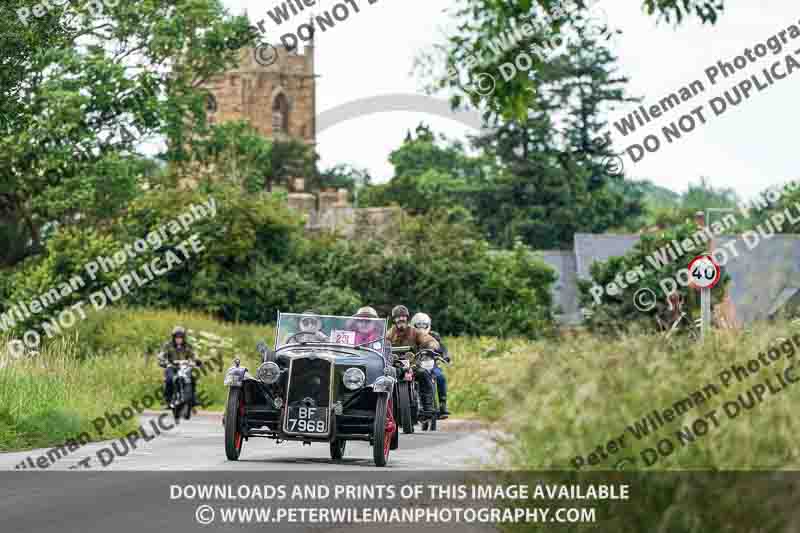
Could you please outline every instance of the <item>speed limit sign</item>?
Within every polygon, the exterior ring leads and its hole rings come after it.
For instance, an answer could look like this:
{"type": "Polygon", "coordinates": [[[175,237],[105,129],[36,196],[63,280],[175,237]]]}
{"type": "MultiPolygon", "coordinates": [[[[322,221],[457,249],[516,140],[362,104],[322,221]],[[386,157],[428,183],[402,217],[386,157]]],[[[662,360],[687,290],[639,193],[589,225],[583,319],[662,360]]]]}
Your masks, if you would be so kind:
{"type": "Polygon", "coordinates": [[[719,282],[721,275],[721,269],[709,255],[702,255],[697,257],[690,263],[688,268],[690,284],[697,289],[711,289],[719,282]]]}

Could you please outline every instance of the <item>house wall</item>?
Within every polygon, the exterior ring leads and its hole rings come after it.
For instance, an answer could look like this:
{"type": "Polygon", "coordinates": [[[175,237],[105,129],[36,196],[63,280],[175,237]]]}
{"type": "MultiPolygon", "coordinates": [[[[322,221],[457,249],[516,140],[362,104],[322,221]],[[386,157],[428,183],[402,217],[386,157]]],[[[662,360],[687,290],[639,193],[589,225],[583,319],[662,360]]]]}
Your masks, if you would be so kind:
{"type": "Polygon", "coordinates": [[[560,323],[567,325],[577,325],[583,320],[578,304],[575,255],[573,251],[542,251],[544,262],[556,270],[558,278],[551,288],[551,294],[557,311],[556,320],[560,323]]]}
{"type": "Polygon", "coordinates": [[[741,237],[725,236],[716,239],[714,244],[717,249],[733,248],[738,256],[733,253],[728,253],[728,259],[724,267],[731,277],[728,293],[730,303],[725,306],[727,319],[741,326],[757,320],[767,319],[771,310],[783,302],[782,294],[788,295],[791,291],[786,289],[800,289],[800,235],[777,235],[769,239],[761,238],[756,246],[749,250],[747,244],[741,237]]]}

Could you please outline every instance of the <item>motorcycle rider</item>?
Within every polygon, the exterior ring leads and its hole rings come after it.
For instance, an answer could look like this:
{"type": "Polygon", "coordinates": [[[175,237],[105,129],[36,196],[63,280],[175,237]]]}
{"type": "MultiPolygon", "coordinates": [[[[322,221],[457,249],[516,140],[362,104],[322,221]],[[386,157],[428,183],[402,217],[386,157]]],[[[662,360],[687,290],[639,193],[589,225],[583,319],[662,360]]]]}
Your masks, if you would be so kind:
{"type": "MultiPolygon", "coordinates": [[[[418,312],[411,318],[411,325],[415,328],[430,335],[440,343],[440,349],[438,351],[447,363],[451,363],[448,351],[446,347],[441,340],[441,336],[436,332],[431,330],[432,324],[430,316],[422,312],[418,312]]],[[[447,409],[447,380],[441,368],[436,364],[432,372],[437,382],[437,387],[440,405],[440,414],[439,418],[444,419],[449,418],[449,412],[447,409]]]]}
{"type": "MultiPolygon", "coordinates": [[[[397,305],[392,310],[392,319],[394,324],[387,333],[386,337],[393,346],[408,346],[416,353],[421,349],[427,349],[435,351],[441,350],[439,342],[429,334],[415,328],[409,324],[410,313],[405,305],[397,305]]],[[[433,387],[426,371],[420,368],[416,370],[415,378],[419,385],[420,397],[424,411],[433,412],[433,387]]]]}
{"type": "Polygon", "coordinates": [[[420,349],[428,349],[436,351],[440,350],[440,345],[437,340],[427,333],[419,330],[409,324],[409,319],[410,315],[408,309],[403,305],[397,305],[392,310],[392,320],[394,324],[387,333],[386,338],[391,342],[393,346],[409,346],[416,352],[420,349]]]}
{"type": "Polygon", "coordinates": [[[165,368],[164,379],[164,402],[172,408],[173,383],[177,370],[174,361],[179,360],[193,360],[197,366],[202,366],[202,362],[197,360],[193,347],[187,342],[186,335],[186,329],[181,326],[175,326],[172,332],[171,341],[166,342],[162,347],[158,357],[159,361],[159,366],[165,368]]]}

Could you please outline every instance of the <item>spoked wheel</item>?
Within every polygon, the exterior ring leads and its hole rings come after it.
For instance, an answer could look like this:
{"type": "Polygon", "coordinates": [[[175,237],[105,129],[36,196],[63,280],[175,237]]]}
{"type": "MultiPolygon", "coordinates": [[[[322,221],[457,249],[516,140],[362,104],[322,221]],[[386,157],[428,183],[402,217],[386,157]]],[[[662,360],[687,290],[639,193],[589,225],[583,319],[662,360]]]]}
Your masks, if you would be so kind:
{"type": "Polygon", "coordinates": [[[191,417],[193,405],[194,393],[194,389],[192,385],[188,385],[186,390],[182,395],[183,399],[183,403],[180,409],[182,411],[182,415],[184,419],[189,420],[191,417]]]}
{"type": "Polygon", "coordinates": [[[173,415],[176,423],[180,423],[180,420],[182,416],[183,398],[182,390],[180,383],[176,383],[173,388],[173,392],[172,401],[174,406],[172,409],[173,415]]]}
{"type": "Polygon", "coordinates": [[[376,466],[382,467],[387,464],[388,459],[394,434],[398,430],[393,419],[389,418],[388,414],[393,407],[389,394],[380,394],[377,400],[373,432],[373,456],[376,466]]]}
{"type": "Polygon", "coordinates": [[[346,440],[336,439],[330,443],[330,453],[332,459],[338,461],[342,459],[344,455],[347,441],[346,440]]]}
{"type": "Polygon", "coordinates": [[[419,422],[419,414],[421,410],[419,392],[418,386],[415,380],[409,383],[410,403],[411,407],[410,411],[411,415],[412,433],[415,425],[419,422]]]}
{"type": "Polygon", "coordinates": [[[241,453],[243,441],[243,436],[241,432],[241,419],[244,414],[244,400],[241,388],[230,388],[225,414],[225,445],[226,457],[230,460],[237,461],[241,453]]]}
{"type": "Polygon", "coordinates": [[[414,432],[414,425],[412,420],[411,403],[411,387],[409,382],[401,382],[398,388],[399,402],[399,407],[400,419],[404,433],[409,434],[414,432]]]}

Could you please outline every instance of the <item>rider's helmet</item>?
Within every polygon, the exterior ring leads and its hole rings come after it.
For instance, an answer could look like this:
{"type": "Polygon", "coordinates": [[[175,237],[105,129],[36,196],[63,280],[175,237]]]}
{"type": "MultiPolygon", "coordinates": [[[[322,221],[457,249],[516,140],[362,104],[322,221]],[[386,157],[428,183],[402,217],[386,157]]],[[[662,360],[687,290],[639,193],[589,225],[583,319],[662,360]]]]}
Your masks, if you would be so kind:
{"type": "Polygon", "coordinates": [[[431,327],[431,320],[430,316],[424,313],[418,312],[413,317],[411,320],[411,325],[415,328],[424,332],[425,333],[430,333],[431,327]]]}
{"type": "Polygon", "coordinates": [[[186,331],[184,327],[180,326],[175,326],[172,332],[172,337],[174,341],[177,337],[180,337],[184,339],[185,342],[186,338],[186,331]]]}
{"type": "Polygon", "coordinates": [[[409,319],[410,314],[406,306],[400,305],[396,305],[392,310],[391,316],[393,320],[397,320],[398,317],[404,316],[409,319]]]}
{"type": "Polygon", "coordinates": [[[373,308],[369,306],[365,306],[358,309],[357,313],[353,316],[364,318],[379,318],[377,311],[373,308]]]}
{"type": "Polygon", "coordinates": [[[299,320],[299,324],[300,330],[304,332],[315,333],[321,329],[322,325],[321,321],[318,317],[319,313],[314,310],[305,310],[299,320]]]}

